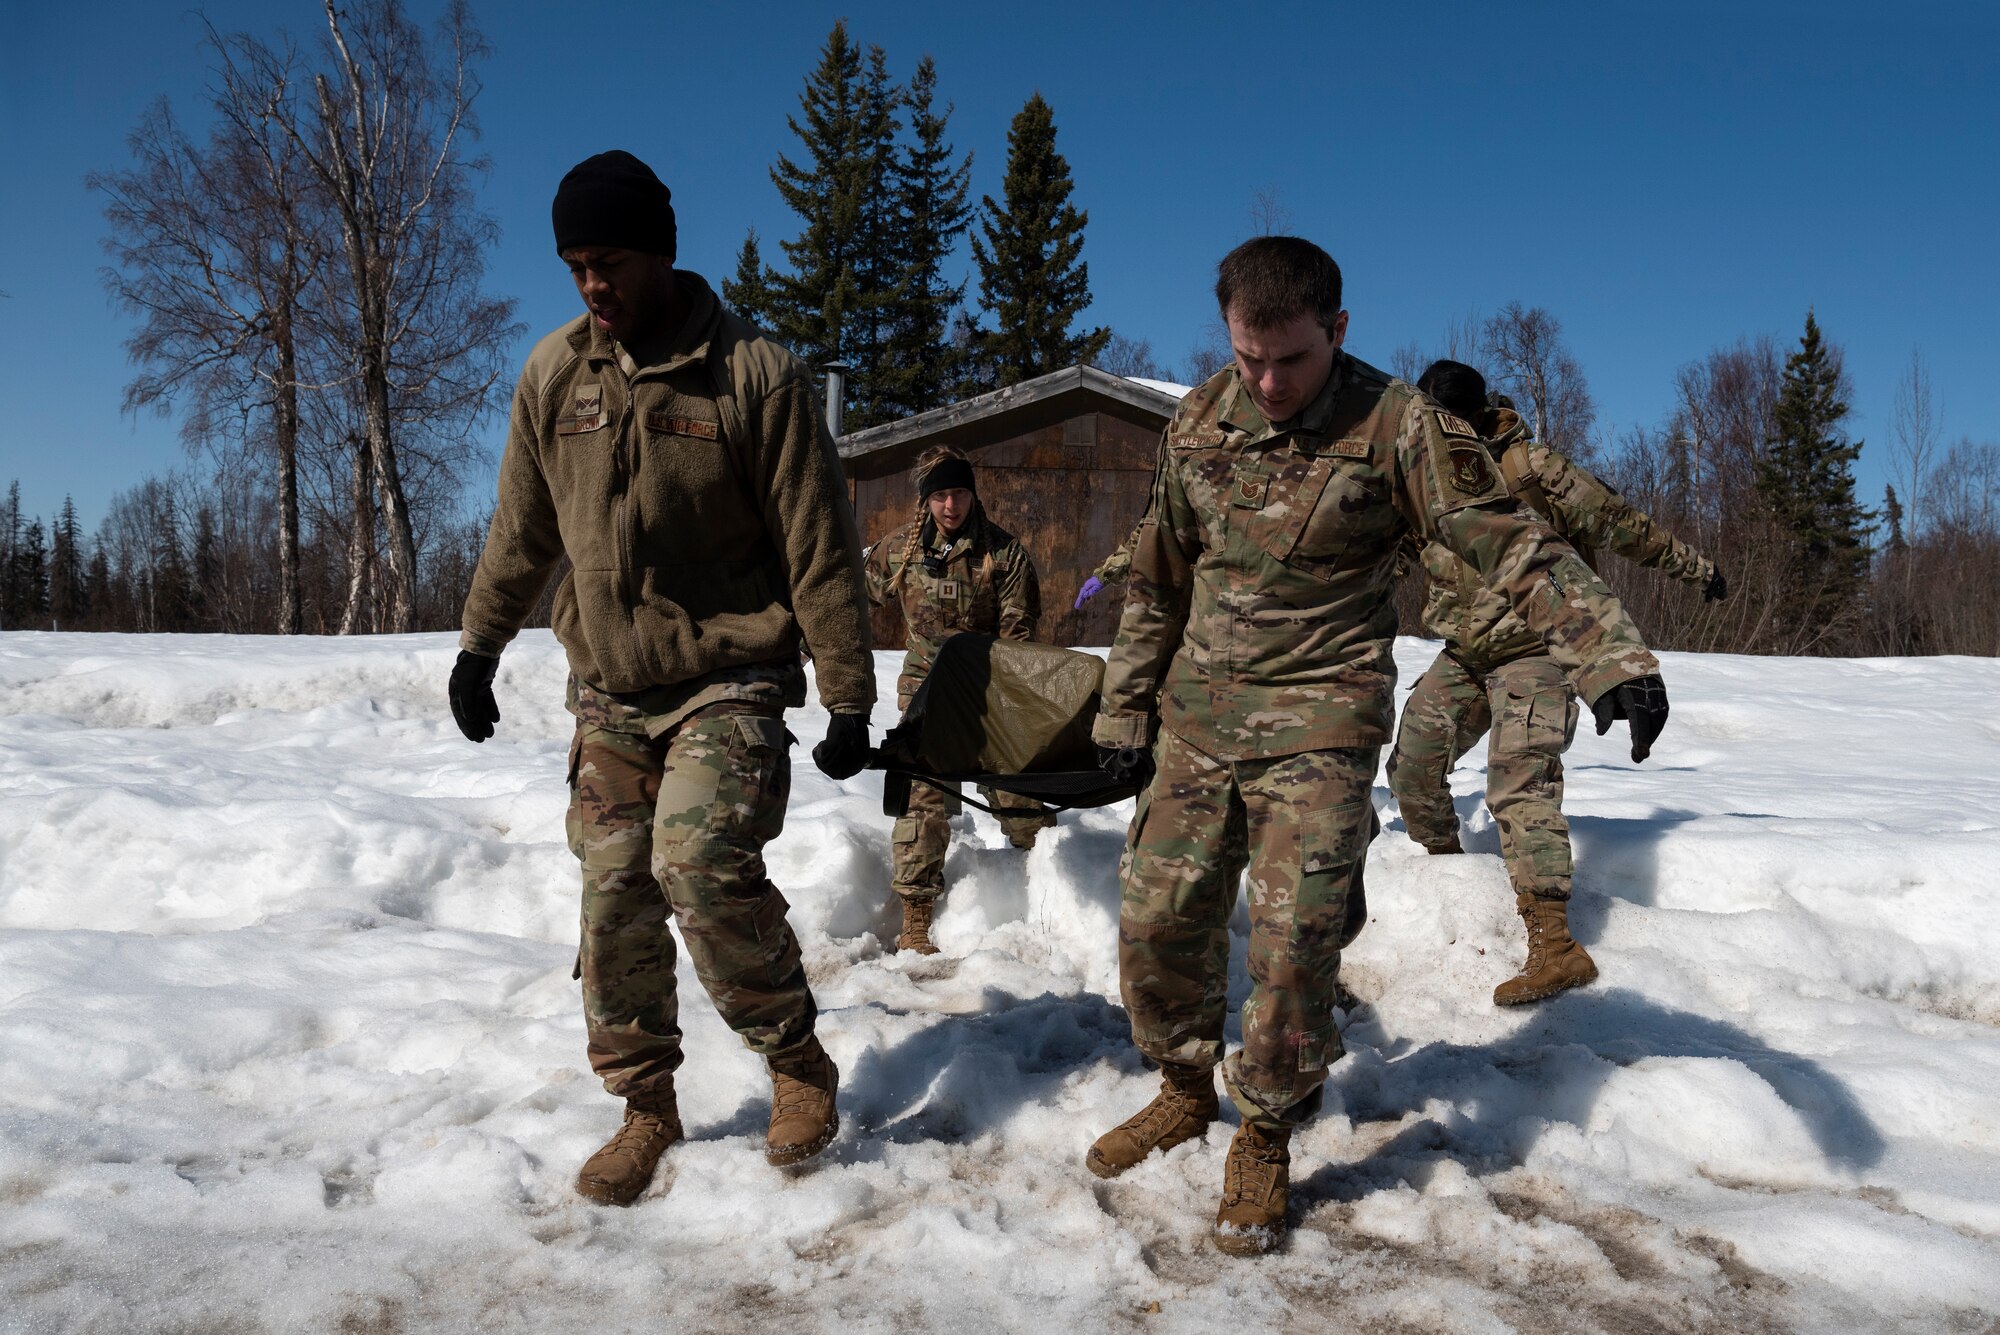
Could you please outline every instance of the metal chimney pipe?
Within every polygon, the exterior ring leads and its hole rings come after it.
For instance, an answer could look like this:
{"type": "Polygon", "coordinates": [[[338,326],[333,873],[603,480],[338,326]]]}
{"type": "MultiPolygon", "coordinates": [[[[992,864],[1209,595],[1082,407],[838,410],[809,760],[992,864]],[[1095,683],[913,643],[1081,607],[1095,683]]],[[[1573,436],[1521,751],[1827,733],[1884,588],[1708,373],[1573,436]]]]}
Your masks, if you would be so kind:
{"type": "Polygon", "coordinates": [[[827,423],[830,434],[837,439],[843,434],[844,400],[846,378],[855,368],[839,362],[832,362],[825,365],[826,381],[825,406],[827,423]]]}

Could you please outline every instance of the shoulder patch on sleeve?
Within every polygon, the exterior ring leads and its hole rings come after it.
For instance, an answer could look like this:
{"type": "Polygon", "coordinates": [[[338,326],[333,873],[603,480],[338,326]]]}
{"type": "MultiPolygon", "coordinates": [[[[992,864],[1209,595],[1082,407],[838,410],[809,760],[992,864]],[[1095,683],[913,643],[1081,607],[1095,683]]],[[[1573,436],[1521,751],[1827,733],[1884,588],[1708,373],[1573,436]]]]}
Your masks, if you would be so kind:
{"type": "Polygon", "coordinates": [[[1484,497],[1494,490],[1495,481],[1488,454],[1482,447],[1475,444],[1467,446],[1452,446],[1448,452],[1449,463],[1447,477],[1451,484],[1463,497],[1484,497]]]}

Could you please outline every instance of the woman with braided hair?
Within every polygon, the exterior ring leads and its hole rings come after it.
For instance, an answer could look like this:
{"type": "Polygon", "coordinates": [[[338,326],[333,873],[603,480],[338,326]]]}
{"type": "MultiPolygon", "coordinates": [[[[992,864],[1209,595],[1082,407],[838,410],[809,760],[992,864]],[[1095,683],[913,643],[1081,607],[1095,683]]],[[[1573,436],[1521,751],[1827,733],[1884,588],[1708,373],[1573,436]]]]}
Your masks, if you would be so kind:
{"type": "MultiPolygon", "coordinates": [[[[868,596],[877,606],[896,602],[906,623],[908,649],[898,682],[898,704],[903,710],[928,674],[942,642],[954,633],[971,632],[1024,641],[1031,639],[1041,610],[1038,580],[1033,563],[1018,540],[988,518],[978,499],[973,470],[964,453],[940,444],[922,453],[914,471],[920,497],[913,521],[882,539],[869,551],[865,567],[868,596]]],[[[935,904],[945,889],[943,869],[950,836],[949,819],[962,805],[955,795],[921,783],[912,786],[907,812],[894,827],[892,887],[902,905],[902,925],[896,948],[925,954],[936,953],[928,933],[935,904]]],[[[981,789],[995,807],[1021,813],[1001,816],[1002,827],[1015,848],[1031,848],[1038,830],[1054,821],[1037,803],[981,789]]]]}

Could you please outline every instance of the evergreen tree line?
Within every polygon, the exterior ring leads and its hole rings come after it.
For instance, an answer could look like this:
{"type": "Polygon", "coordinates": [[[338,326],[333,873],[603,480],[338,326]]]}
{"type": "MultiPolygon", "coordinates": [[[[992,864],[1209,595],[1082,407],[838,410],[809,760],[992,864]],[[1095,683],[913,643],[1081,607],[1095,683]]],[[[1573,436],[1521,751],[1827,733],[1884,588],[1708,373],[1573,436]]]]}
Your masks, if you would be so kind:
{"type": "MultiPolygon", "coordinates": [[[[1683,540],[1718,562],[1731,587],[1726,602],[1705,603],[1700,591],[1614,557],[1600,559],[1601,571],[1657,648],[1765,654],[2000,654],[2000,450],[1995,443],[1942,439],[1942,415],[1920,359],[1914,358],[1897,394],[1890,424],[1891,482],[1876,512],[1860,506],[1851,469],[1862,445],[1844,429],[1851,389],[1839,350],[1810,314],[1793,350],[1768,336],[1739,340],[1681,368],[1675,378],[1675,406],[1662,424],[1602,439],[1585,376],[1549,312],[1516,304],[1485,321],[1463,321],[1434,353],[1479,366],[1495,389],[1511,396],[1538,436],[1593,469],[1683,540]]],[[[186,473],[150,480],[118,496],[94,537],[84,534],[68,499],[51,523],[23,512],[17,482],[0,505],[0,623],[7,627],[116,630],[253,631],[270,628],[277,613],[275,493],[256,469],[222,467],[203,480],[186,473]]],[[[412,610],[416,629],[454,628],[484,536],[484,519],[441,519],[420,534],[425,553],[412,610]]],[[[311,514],[300,562],[304,629],[339,630],[348,589],[346,514],[338,504],[311,514]]],[[[1433,356],[1410,346],[1389,359],[1397,374],[1413,379],[1433,356]]],[[[1400,590],[1406,632],[1416,632],[1420,580],[1400,590]]]]}
{"type": "MultiPolygon", "coordinates": [[[[1990,594],[2000,576],[2000,445],[1964,440],[1943,449],[1940,411],[1919,356],[1898,388],[1888,444],[1894,478],[1876,511],[1862,505],[1851,468],[1864,444],[1846,430],[1852,389],[1839,346],[1828,340],[1811,311],[1795,346],[1787,352],[1773,336],[1741,339],[1681,368],[1675,378],[1675,405],[1664,423],[1607,440],[1594,431],[1596,414],[1581,367],[1562,341],[1560,323],[1544,310],[1513,305],[1485,321],[1470,318],[1449,330],[1437,354],[1480,367],[1493,388],[1513,398],[1537,436],[1598,473],[1678,537],[1717,562],[1729,584],[1728,600],[1707,603],[1699,590],[1607,554],[1599,570],[1657,648],[1764,654],[1897,655],[1927,653],[2000,654],[2000,602],[1990,594]]],[[[1398,374],[1413,379],[1432,358],[1407,346],[1391,362],[1398,374]]],[[[1399,590],[1405,631],[1416,630],[1420,582],[1399,590]]]]}
{"type": "Polygon", "coordinates": [[[1011,122],[1001,199],[984,194],[976,210],[970,202],[971,153],[958,154],[949,140],[952,106],[940,103],[936,64],[926,55],[905,84],[894,83],[881,46],[862,47],[836,22],[800,95],[800,113],[787,119],[799,151],[779,156],[769,172],[782,200],[799,219],[798,235],[780,242],[784,268],[767,263],[753,227],[721,292],[729,306],[773,332],[816,369],[836,362],[851,369],[845,423],[850,430],[901,418],[1097,357],[1111,339],[1110,330],[1074,327],[1090,300],[1087,263],[1081,257],[1088,214],[1071,203],[1073,183],[1068,162],[1057,150],[1053,109],[1035,92],[1011,122]],[[952,258],[966,235],[979,281],[976,307],[966,301],[969,280],[952,282],[952,258]]]}
{"type": "MultiPolygon", "coordinates": [[[[69,497],[51,524],[22,513],[17,480],[0,503],[0,630],[268,633],[277,622],[283,600],[277,556],[277,498],[267,484],[250,471],[219,469],[202,477],[186,471],[148,479],[115,497],[95,535],[83,532],[69,497]]],[[[410,619],[418,630],[455,628],[485,534],[484,520],[449,519],[420,533],[425,558],[419,566],[410,619]]],[[[300,553],[296,606],[304,633],[330,634],[341,630],[349,589],[349,538],[337,523],[308,524],[300,553]]]]}

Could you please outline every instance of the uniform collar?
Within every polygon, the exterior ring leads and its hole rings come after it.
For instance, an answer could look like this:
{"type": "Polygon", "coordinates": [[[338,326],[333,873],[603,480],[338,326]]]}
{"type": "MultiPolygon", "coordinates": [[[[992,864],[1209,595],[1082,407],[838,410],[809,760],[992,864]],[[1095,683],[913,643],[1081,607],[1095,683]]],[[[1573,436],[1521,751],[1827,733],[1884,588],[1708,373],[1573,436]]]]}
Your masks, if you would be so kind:
{"type": "Polygon", "coordinates": [[[1232,363],[1229,382],[1218,418],[1225,427],[1247,433],[1251,444],[1291,431],[1322,433],[1332,417],[1334,408],[1349,376],[1349,358],[1343,350],[1336,350],[1327,382],[1317,396],[1295,417],[1285,422],[1271,423],[1264,417],[1241,380],[1240,373],[1232,363]]]}
{"type": "MultiPolygon", "coordinates": [[[[675,282],[688,307],[688,314],[681,328],[668,345],[668,352],[662,359],[637,370],[668,371],[706,361],[721,318],[721,306],[710,286],[699,274],[676,269],[674,273],[675,282]]],[[[586,314],[579,336],[572,336],[572,344],[581,357],[594,364],[621,364],[629,359],[620,357],[621,347],[586,314]]]]}
{"type": "MultiPolygon", "coordinates": [[[[944,549],[947,560],[963,550],[970,550],[975,538],[983,532],[985,523],[983,507],[976,502],[975,509],[954,537],[946,543],[944,549]]],[[[937,548],[941,535],[934,518],[926,513],[923,519],[919,537],[919,550],[927,553],[937,548]]]]}

